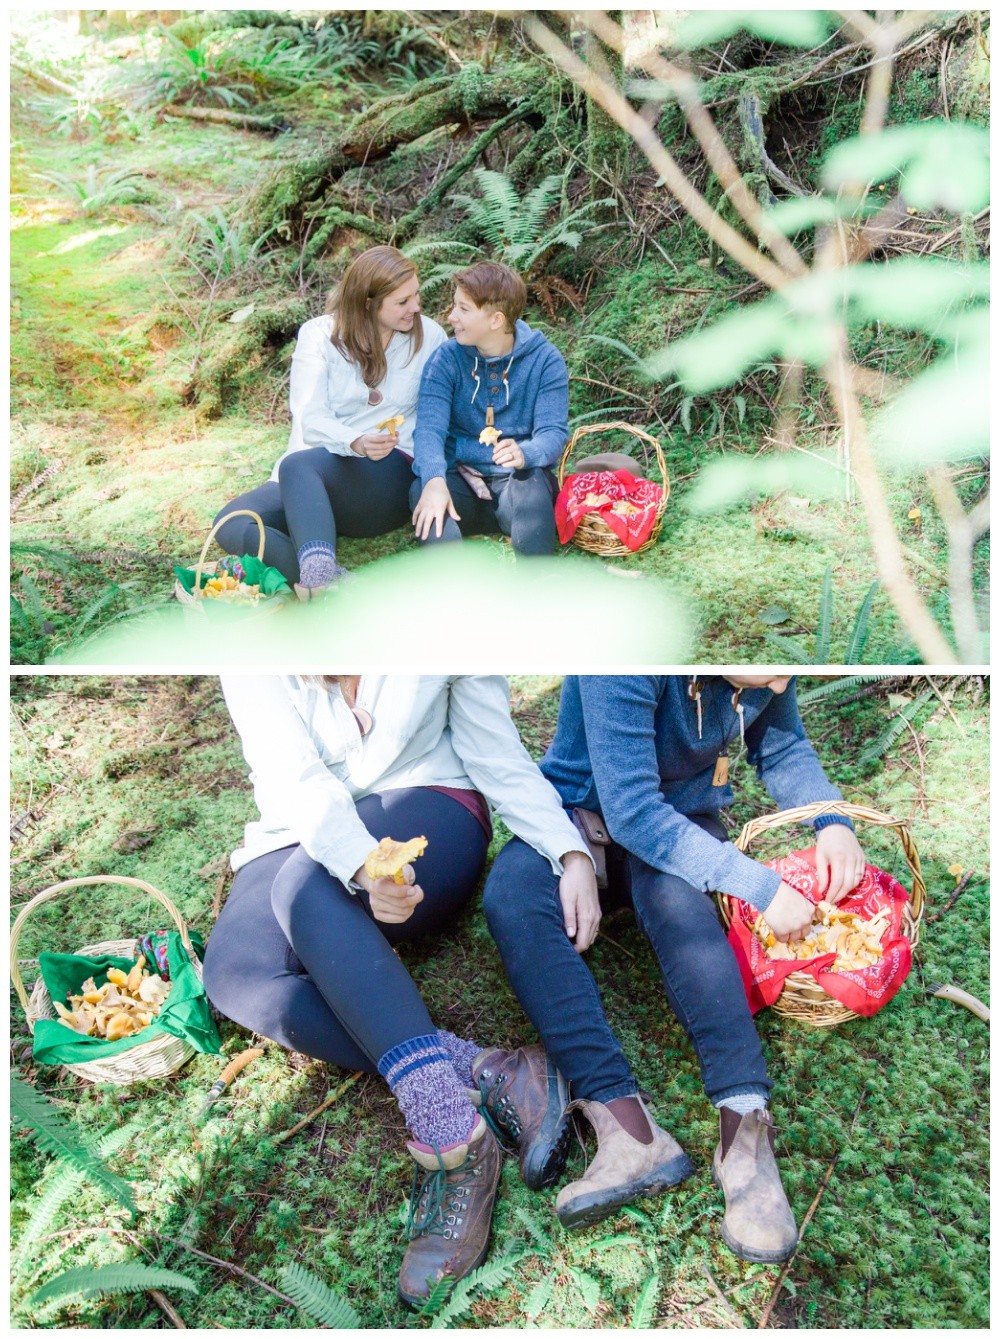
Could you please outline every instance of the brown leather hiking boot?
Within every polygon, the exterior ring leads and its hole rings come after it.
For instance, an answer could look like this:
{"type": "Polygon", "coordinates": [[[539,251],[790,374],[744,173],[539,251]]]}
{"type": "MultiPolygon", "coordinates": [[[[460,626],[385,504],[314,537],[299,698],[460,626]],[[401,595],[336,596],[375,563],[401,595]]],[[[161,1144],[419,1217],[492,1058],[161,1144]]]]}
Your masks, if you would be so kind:
{"type": "Polygon", "coordinates": [[[481,1052],[473,1063],[472,1072],[476,1091],[471,1096],[501,1138],[510,1140],[518,1152],[522,1178],[529,1188],[538,1189],[553,1184],[563,1170],[571,1136],[571,1119],[568,1109],[568,1087],[541,1045],[532,1045],[512,1051],[496,1049],[481,1052]]]}
{"type": "Polygon", "coordinates": [[[563,1226],[571,1229],[597,1222],[640,1195],[656,1194],[682,1180],[694,1171],[693,1164],[671,1135],[657,1126],[639,1098],[653,1138],[650,1144],[644,1144],[624,1130],[604,1103],[581,1100],[571,1103],[570,1110],[579,1110],[593,1128],[598,1138],[598,1150],[582,1178],[564,1187],[556,1198],[556,1211],[563,1226]]]}
{"type": "Polygon", "coordinates": [[[740,1258],[753,1262],[768,1263],[784,1261],[790,1257],[798,1242],[796,1224],[782,1186],[773,1153],[774,1122],[766,1108],[741,1115],[722,1106],[720,1110],[721,1138],[713,1159],[713,1179],[724,1191],[726,1207],[721,1234],[727,1246],[740,1258]]]}
{"type": "Polygon", "coordinates": [[[496,1140],[483,1118],[479,1118],[467,1142],[441,1153],[409,1142],[407,1148],[417,1165],[410,1203],[410,1239],[399,1274],[398,1294],[405,1303],[416,1306],[425,1301],[436,1282],[446,1275],[458,1281],[481,1264],[488,1253],[493,1208],[501,1169],[502,1155],[496,1140]]]}

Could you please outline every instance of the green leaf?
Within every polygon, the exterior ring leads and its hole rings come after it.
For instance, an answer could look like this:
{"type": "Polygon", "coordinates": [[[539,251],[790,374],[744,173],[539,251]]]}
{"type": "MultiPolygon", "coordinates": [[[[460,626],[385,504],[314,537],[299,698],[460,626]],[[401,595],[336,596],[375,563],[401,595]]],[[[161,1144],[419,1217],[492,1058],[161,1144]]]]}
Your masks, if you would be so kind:
{"type": "Polygon", "coordinates": [[[873,203],[857,201],[846,198],[836,199],[826,196],[815,195],[799,198],[786,199],[763,211],[763,222],[784,235],[789,236],[805,229],[834,222],[840,219],[863,217],[874,213],[878,206],[873,203]]]}
{"type": "Polygon", "coordinates": [[[696,515],[723,510],[748,498],[790,490],[826,498],[838,496],[842,486],[842,472],[834,462],[798,455],[778,454],[764,457],[746,457],[732,456],[709,462],[700,472],[697,480],[685,499],[685,508],[696,515]]]}
{"type": "Polygon", "coordinates": [[[532,1320],[537,1320],[554,1295],[558,1275],[553,1271],[531,1290],[523,1304],[523,1311],[526,1317],[532,1320]]]}
{"type": "Polygon", "coordinates": [[[787,621],[791,618],[791,613],[786,609],[779,605],[770,605],[758,614],[758,618],[763,622],[770,625],[778,625],[787,621]]]}
{"type": "Polygon", "coordinates": [[[780,652],[788,664],[810,665],[814,663],[812,650],[799,640],[780,634],[769,633],[765,637],[765,642],[769,646],[780,652]]]}
{"type": "Polygon", "coordinates": [[[876,320],[936,333],[941,317],[963,304],[988,299],[990,277],[989,264],[964,265],[932,258],[905,257],[881,264],[858,265],[845,272],[845,292],[852,303],[852,319],[866,321],[876,320]]]}
{"type": "Polygon", "coordinates": [[[77,1166],[89,1179],[109,1193],[135,1217],[136,1208],[130,1184],[109,1170],[91,1149],[81,1143],[74,1129],[57,1108],[30,1085],[10,1075],[10,1111],[12,1124],[16,1127],[30,1126],[33,1131],[36,1142],[40,1148],[56,1154],[77,1166]]]}
{"type": "Polygon", "coordinates": [[[307,1316],[321,1326],[337,1329],[360,1329],[360,1318],[351,1305],[303,1266],[297,1263],[292,1263],[281,1270],[281,1286],[307,1316]]]}
{"type": "Polygon", "coordinates": [[[788,318],[785,308],[772,298],[742,308],[722,318],[706,329],[675,342],[646,361],[648,376],[658,381],[671,372],[675,372],[685,389],[696,394],[724,387],[736,380],[757,361],[780,351],[783,341],[782,323],[788,318]]]}
{"type": "Polygon", "coordinates": [[[825,41],[830,31],[830,23],[824,12],[817,10],[778,10],[724,11],[696,10],[687,14],[677,28],[676,42],[686,50],[702,47],[733,36],[740,31],[746,31],[764,40],[791,46],[811,47],[825,41]]]}
{"type": "Polygon", "coordinates": [[[848,139],[835,146],[828,155],[822,173],[824,186],[833,191],[849,183],[879,182],[899,173],[901,193],[912,207],[925,209],[944,208],[956,213],[979,211],[989,200],[989,131],[966,122],[928,122],[890,127],[878,133],[848,139]]]}
{"type": "Polygon", "coordinates": [[[659,1274],[655,1271],[647,1280],[640,1291],[631,1323],[631,1328],[638,1329],[650,1329],[654,1316],[660,1283],[659,1274]]]}
{"type": "Polygon", "coordinates": [[[190,1278],[175,1271],[127,1263],[95,1268],[86,1266],[69,1270],[47,1283],[32,1296],[31,1303],[37,1304],[57,1298],[76,1296],[90,1297],[110,1293],[147,1291],[152,1289],[163,1290],[178,1290],[197,1295],[198,1287],[190,1278]]]}
{"type": "Polygon", "coordinates": [[[574,1266],[569,1266],[568,1271],[574,1278],[578,1286],[585,1309],[591,1313],[595,1314],[601,1295],[600,1282],[590,1274],[574,1266]]]}
{"type": "Polygon", "coordinates": [[[844,658],[844,664],[859,664],[868,640],[871,610],[876,596],[880,588],[880,582],[877,580],[872,582],[855,618],[849,638],[844,658]]]}
{"type": "Polygon", "coordinates": [[[921,471],[933,464],[989,454],[989,405],[990,361],[988,345],[978,343],[960,353],[944,356],[910,383],[872,423],[872,439],[881,459],[899,469],[921,471]]]}

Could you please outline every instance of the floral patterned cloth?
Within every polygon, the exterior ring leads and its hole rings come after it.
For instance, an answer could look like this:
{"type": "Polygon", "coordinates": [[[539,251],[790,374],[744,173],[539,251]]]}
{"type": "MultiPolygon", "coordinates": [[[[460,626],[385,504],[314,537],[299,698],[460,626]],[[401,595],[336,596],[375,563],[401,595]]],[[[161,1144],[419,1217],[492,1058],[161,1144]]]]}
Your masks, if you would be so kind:
{"type": "MultiPolygon", "coordinates": [[[[861,1016],[871,1016],[891,1000],[910,971],[912,956],[911,943],[901,934],[902,914],[909,894],[889,873],[867,864],[860,884],[838,904],[838,910],[852,912],[869,921],[885,907],[890,907],[890,919],[881,940],[883,956],[878,963],[853,971],[828,971],[836,955],[829,952],[808,960],[771,960],[752,928],[759,912],[747,903],[736,899],[728,938],[737,958],[752,1013],[775,1002],[790,971],[807,971],[831,997],[861,1016]]],[[[816,847],[791,852],[785,858],[764,862],[812,903],[823,900],[816,868],[816,847]]]]}
{"type": "Polygon", "coordinates": [[[555,516],[560,542],[565,545],[572,538],[584,516],[590,513],[598,513],[622,543],[632,551],[637,551],[649,537],[655,524],[657,509],[663,494],[662,486],[645,479],[637,478],[625,469],[614,471],[591,471],[567,477],[555,503],[555,516]]]}

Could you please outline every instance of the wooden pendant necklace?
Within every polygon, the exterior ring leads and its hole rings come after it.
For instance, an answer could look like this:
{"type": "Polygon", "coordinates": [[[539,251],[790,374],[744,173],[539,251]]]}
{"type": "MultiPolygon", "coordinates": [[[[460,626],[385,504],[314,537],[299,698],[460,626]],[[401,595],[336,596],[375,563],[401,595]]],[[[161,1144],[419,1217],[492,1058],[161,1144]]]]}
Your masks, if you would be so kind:
{"type": "MultiPolygon", "coordinates": [[[[729,749],[736,732],[726,731],[723,723],[717,695],[713,694],[712,701],[723,742],[716,759],[711,783],[713,787],[724,787],[729,783],[730,765],[729,749]]],[[[688,687],[688,696],[696,706],[698,739],[703,739],[703,713],[701,695],[705,685],[695,677],[691,677],[688,687]]],[[[738,688],[731,694],[731,703],[737,718],[741,747],[745,742],[744,733],[745,729],[744,708],[741,699],[742,688],[738,688]]]]}

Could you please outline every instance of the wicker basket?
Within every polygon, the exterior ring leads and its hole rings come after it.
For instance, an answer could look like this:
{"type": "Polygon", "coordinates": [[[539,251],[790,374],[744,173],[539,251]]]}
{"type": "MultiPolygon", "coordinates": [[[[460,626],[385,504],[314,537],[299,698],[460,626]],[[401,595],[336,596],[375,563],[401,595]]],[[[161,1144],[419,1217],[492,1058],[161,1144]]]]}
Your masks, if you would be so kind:
{"type": "MultiPolygon", "coordinates": [[[[919,939],[919,928],[926,896],[926,887],[921,871],[919,856],[907,822],[860,805],[838,801],[810,804],[753,819],[745,824],[735,844],[740,851],[746,852],[753,840],[768,830],[813,819],[822,815],[835,814],[897,831],[912,877],[912,887],[909,900],[903,909],[901,933],[915,947],[919,939]]],[[[781,993],[771,1007],[780,1014],[820,1027],[835,1026],[859,1015],[829,996],[811,975],[803,971],[793,971],[787,976],[781,993]]],[[[733,898],[719,893],[718,900],[724,921],[728,930],[733,914],[733,898]]]]}
{"type": "Polygon", "coordinates": [[[659,441],[648,433],[622,421],[580,426],[575,430],[562,455],[557,473],[560,490],[569,472],[568,464],[580,440],[592,434],[617,430],[631,434],[644,444],[644,468],[649,469],[651,461],[650,447],[661,479],[662,494],[657,506],[655,520],[650,535],[636,550],[629,549],[610,528],[605,519],[596,513],[584,514],[571,541],[583,549],[602,557],[630,556],[651,547],[658,538],[670,491],[666,462],[659,441]]]}
{"type": "MultiPolygon", "coordinates": [[[[174,593],[177,600],[185,605],[193,607],[201,606],[207,601],[201,582],[202,574],[208,579],[218,571],[217,561],[206,562],[206,556],[210,545],[220,527],[234,517],[242,515],[249,516],[256,522],[259,539],[257,557],[262,562],[265,544],[265,531],[263,519],[255,512],[246,508],[229,512],[214,524],[205,540],[195,567],[195,583],[193,592],[188,592],[179,579],[175,579],[174,593]]],[[[251,604],[255,607],[264,603],[273,608],[278,606],[282,602],[274,597],[261,597],[254,601],[247,600],[247,604],[251,604]]]]}
{"type": "MultiPolygon", "coordinates": [[[[54,1019],[56,1015],[47,989],[41,977],[35,982],[30,998],[22,982],[17,953],[22,928],[33,910],[69,890],[95,884],[119,884],[138,889],[160,903],[170,916],[178,930],[184,947],[197,975],[201,979],[201,967],[185,925],[174,905],[166,895],[144,881],[128,877],[94,876],[60,882],[40,892],[23,907],[13,924],[10,941],[10,973],[16,992],[26,1014],[29,1030],[33,1032],[36,1023],[42,1019],[54,1019]]],[[[163,1032],[112,1057],[65,1065],[71,1072],[87,1080],[125,1084],[144,1079],[159,1078],[173,1073],[195,1054],[194,1048],[185,1041],[163,1032]]],[[[108,941],[74,950],[80,957],[106,953],[124,957],[136,957],[137,938],[108,941]]]]}

